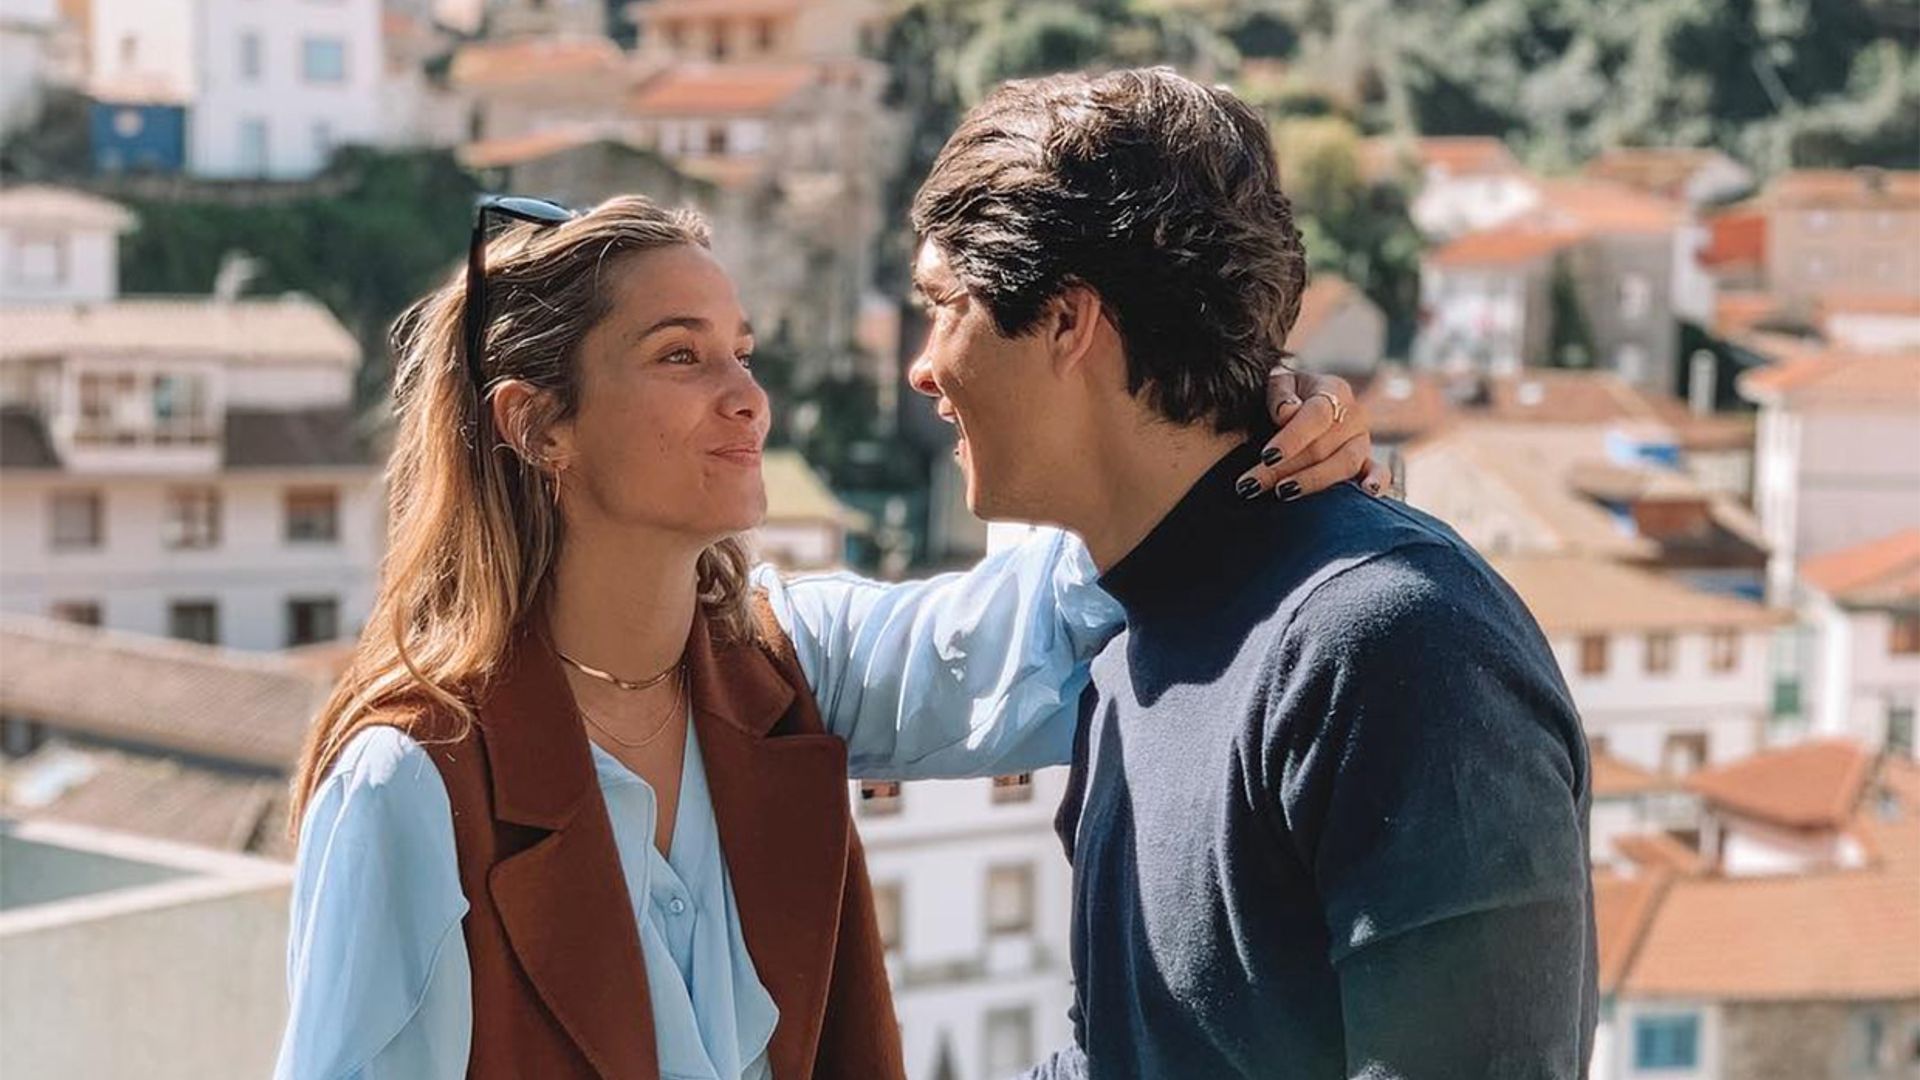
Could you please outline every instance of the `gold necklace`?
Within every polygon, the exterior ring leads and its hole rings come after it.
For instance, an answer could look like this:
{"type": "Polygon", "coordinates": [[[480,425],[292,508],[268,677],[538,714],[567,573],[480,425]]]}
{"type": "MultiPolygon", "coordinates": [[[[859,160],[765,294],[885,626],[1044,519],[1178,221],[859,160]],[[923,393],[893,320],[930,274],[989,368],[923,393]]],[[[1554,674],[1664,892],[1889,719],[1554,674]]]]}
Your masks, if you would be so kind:
{"type": "Polygon", "coordinates": [[[559,658],[584,674],[616,686],[623,690],[633,691],[644,690],[659,684],[683,666],[683,662],[678,661],[656,675],[636,682],[622,679],[607,672],[585,664],[556,649],[555,651],[559,658]]]}
{"type": "Polygon", "coordinates": [[[684,677],[684,664],[669,669],[668,675],[678,670],[683,676],[677,683],[673,706],[655,729],[640,739],[631,741],[621,737],[596,720],[587,709],[576,700],[576,708],[585,722],[620,746],[628,748],[640,748],[650,743],[671,726],[676,717],[685,714],[685,703],[686,681],[684,677]]]}

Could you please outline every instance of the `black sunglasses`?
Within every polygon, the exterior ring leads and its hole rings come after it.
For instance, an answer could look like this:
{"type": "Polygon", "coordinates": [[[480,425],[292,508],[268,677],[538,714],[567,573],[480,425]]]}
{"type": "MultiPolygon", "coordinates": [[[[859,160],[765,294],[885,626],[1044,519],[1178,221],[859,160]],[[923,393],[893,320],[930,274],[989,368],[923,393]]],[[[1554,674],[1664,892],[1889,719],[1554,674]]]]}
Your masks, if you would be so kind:
{"type": "Polygon", "coordinates": [[[476,199],[467,265],[464,317],[464,358],[476,398],[484,390],[483,356],[484,332],[486,324],[485,257],[487,214],[491,212],[509,218],[543,227],[557,226],[577,216],[577,212],[543,199],[508,195],[485,195],[476,199]]]}

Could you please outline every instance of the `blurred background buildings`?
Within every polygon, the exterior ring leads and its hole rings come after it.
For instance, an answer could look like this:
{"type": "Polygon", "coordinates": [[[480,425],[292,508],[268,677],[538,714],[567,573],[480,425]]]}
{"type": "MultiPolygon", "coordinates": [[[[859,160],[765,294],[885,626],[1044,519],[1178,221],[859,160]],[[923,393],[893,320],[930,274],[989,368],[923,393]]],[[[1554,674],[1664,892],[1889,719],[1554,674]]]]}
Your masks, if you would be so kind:
{"type": "MultiPolygon", "coordinates": [[[[1595,757],[1593,850],[1604,1000],[1596,1078],[1912,1077],[1920,1064],[1920,203],[1920,12],[1903,0],[1651,0],[1624,8],[1527,0],[1341,3],[1321,0],[0,0],[0,793],[0,1043],[20,1076],[258,1076],[268,1068],[282,1015],[286,785],[304,727],[364,622],[382,555],[388,324],[458,265],[476,192],[506,189],[584,205],[625,191],[702,209],[764,340],[756,366],[777,407],[761,554],[795,571],[846,565],[889,578],[967,564],[987,547],[949,453],[951,432],[901,383],[922,326],[906,295],[906,202],[960,113],[1002,77],[1157,62],[1233,87],[1267,114],[1315,275],[1288,345],[1301,365],[1352,379],[1412,502],[1447,520],[1490,558],[1537,614],[1581,709],[1595,757]]],[[[1064,777],[1048,772],[976,782],[849,785],[869,855],[911,1072],[926,1080],[1006,1077],[1068,1039],[1067,869],[1050,826],[1064,777]]]]}

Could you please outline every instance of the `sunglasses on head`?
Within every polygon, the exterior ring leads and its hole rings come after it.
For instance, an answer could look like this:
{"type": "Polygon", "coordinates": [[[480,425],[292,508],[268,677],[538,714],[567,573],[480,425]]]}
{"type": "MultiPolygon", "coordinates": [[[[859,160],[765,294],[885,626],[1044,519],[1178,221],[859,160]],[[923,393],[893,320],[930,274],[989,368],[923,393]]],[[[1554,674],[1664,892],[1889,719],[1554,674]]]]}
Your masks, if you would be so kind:
{"type": "Polygon", "coordinates": [[[486,195],[476,199],[467,264],[464,313],[464,358],[475,394],[480,396],[485,384],[483,365],[484,333],[487,321],[485,248],[487,237],[487,217],[490,213],[542,227],[558,226],[577,216],[577,212],[549,201],[529,197],[506,195],[486,195]]]}

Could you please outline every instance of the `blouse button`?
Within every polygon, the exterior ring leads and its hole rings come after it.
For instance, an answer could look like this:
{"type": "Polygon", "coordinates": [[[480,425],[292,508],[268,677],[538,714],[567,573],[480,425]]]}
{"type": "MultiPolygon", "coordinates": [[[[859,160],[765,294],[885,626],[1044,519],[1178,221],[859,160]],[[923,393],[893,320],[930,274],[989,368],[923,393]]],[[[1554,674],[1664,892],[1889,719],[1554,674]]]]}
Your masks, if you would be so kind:
{"type": "Polygon", "coordinates": [[[684,900],[678,897],[674,897],[670,901],[668,906],[671,913],[676,916],[684,913],[686,909],[686,904],[684,900]]]}

